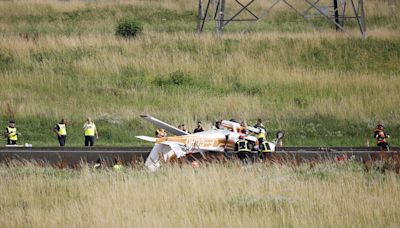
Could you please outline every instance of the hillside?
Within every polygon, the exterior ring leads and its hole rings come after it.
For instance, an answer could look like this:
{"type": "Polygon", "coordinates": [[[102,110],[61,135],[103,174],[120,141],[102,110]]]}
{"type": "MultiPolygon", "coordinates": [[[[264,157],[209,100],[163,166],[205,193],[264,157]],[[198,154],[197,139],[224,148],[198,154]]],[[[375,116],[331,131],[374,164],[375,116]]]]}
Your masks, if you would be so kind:
{"type": "Polygon", "coordinates": [[[374,0],[366,2],[368,38],[363,40],[357,32],[357,27],[350,25],[348,33],[337,33],[327,24],[321,21],[322,32],[316,31],[286,7],[279,7],[249,33],[239,34],[242,24],[229,27],[223,38],[213,35],[212,23],[208,23],[204,34],[198,35],[194,32],[196,25],[196,4],[181,0],[116,2],[102,1],[53,1],[39,0],[35,1],[0,1],[0,124],[5,127],[9,118],[13,118],[23,135],[20,141],[40,145],[57,145],[52,129],[55,123],[63,116],[70,121],[68,145],[79,145],[83,143],[81,129],[85,116],[93,116],[99,129],[100,137],[97,145],[141,145],[134,135],[153,134],[154,128],[140,119],[138,114],[147,113],[176,125],[184,123],[192,130],[197,120],[202,120],[208,129],[215,120],[234,118],[252,123],[258,118],[263,119],[271,131],[281,129],[287,132],[286,145],[345,145],[360,146],[369,138],[372,142],[372,130],[377,120],[383,120],[392,136],[391,143],[398,146],[400,142],[400,94],[400,5],[389,5],[390,1],[374,0]],[[144,24],[144,33],[136,39],[127,40],[115,36],[115,29],[119,19],[133,17],[144,24]]]}

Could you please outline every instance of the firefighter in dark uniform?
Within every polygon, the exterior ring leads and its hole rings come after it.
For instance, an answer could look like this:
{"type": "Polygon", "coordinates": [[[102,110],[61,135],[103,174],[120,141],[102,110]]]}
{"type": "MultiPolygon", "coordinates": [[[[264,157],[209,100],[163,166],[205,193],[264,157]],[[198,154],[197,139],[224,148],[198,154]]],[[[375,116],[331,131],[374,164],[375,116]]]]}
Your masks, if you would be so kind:
{"type": "Polygon", "coordinates": [[[261,151],[261,156],[262,160],[271,159],[272,157],[272,151],[268,142],[269,141],[264,140],[261,145],[260,148],[261,148],[260,153],[261,151]]]}
{"type": "Polygon", "coordinates": [[[245,139],[245,135],[240,135],[238,140],[235,145],[235,151],[237,154],[238,158],[242,161],[244,161],[248,159],[248,155],[251,151],[250,149],[248,140],[245,139]]]}
{"type": "Polygon", "coordinates": [[[20,134],[17,130],[15,126],[15,122],[11,120],[10,119],[8,126],[5,131],[4,134],[4,135],[7,139],[7,145],[16,145],[17,143],[19,133],[20,134]]]}
{"type": "Polygon", "coordinates": [[[386,139],[390,137],[390,135],[384,132],[384,125],[382,123],[378,123],[375,131],[374,136],[375,137],[377,146],[381,148],[382,150],[386,150],[389,151],[389,145],[386,140],[386,139]]]}

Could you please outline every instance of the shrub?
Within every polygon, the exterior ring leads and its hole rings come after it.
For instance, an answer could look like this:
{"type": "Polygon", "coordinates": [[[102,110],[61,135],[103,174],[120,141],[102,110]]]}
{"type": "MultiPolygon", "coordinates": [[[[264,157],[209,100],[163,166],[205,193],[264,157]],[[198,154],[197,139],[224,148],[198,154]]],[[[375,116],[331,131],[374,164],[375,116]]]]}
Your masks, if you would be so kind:
{"type": "Polygon", "coordinates": [[[169,74],[168,76],[164,77],[159,77],[155,80],[155,84],[162,87],[163,86],[190,86],[194,84],[194,81],[191,75],[178,70],[169,74]]]}
{"type": "Polygon", "coordinates": [[[0,52],[0,70],[6,70],[10,69],[15,61],[12,55],[5,54],[0,52]]]}
{"type": "Polygon", "coordinates": [[[136,20],[132,18],[125,18],[118,22],[117,28],[116,31],[116,35],[121,36],[125,38],[133,38],[140,34],[143,30],[143,28],[141,24],[136,20]]]}

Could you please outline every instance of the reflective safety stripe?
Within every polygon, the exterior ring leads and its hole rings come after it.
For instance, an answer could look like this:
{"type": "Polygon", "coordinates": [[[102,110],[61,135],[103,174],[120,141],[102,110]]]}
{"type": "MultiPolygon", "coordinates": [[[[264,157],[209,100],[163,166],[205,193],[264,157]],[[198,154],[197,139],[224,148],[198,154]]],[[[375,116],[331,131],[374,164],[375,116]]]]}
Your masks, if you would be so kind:
{"type": "Polygon", "coordinates": [[[251,150],[248,148],[248,142],[245,140],[240,140],[236,143],[238,143],[238,151],[241,152],[247,152],[251,150]]]}
{"type": "Polygon", "coordinates": [[[59,128],[58,133],[60,135],[67,135],[66,129],[66,125],[64,124],[57,124],[59,128]]]}
{"type": "Polygon", "coordinates": [[[95,134],[95,128],[96,128],[94,123],[89,123],[91,124],[86,124],[84,134],[86,136],[94,136],[95,134]]]}
{"type": "Polygon", "coordinates": [[[266,141],[265,141],[262,143],[263,147],[261,151],[262,152],[272,152],[272,151],[268,142],[266,141]]]}
{"type": "Polygon", "coordinates": [[[14,126],[14,128],[7,127],[8,131],[8,135],[7,136],[10,140],[17,141],[18,137],[17,136],[17,130],[14,126]]]}

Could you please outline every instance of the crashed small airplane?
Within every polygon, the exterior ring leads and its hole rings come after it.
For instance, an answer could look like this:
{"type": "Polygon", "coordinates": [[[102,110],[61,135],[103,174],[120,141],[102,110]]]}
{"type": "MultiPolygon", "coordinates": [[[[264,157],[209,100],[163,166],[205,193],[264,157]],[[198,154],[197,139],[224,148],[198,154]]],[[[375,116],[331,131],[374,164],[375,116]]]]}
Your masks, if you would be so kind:
{"type": "MultiPolygon", "coordinates": [[[[239,139],[241,127],[239,123],[231,121],[225,120],[221,122],[223,129],[209,130],[191,134],[181,130],[173,126],[148,115],[141,115],[141,117],[150,122],[159,128],[162,128],[176,136],[158,138],[146,136],[135,136],[139,139],[155,143],[145,163],[145,165],[152,171],[156,171],[160,166],[160,154],[165,162],[166,162],[174,158],[180,158],[190,154],[199,153],[205,158],[205,152],[217,152],[224,153],[228,151],[233,151],[236,143],[239,139]]],[[[249,135],[245,136],[253,150],[258,150],[258,141],[256,137],[249,135]]],[[[282,139],[284,135],[283,132],[277,132],[277,139],[272,142],[268,142],[269,148],[271,152],[275,151],[276,141],[282,139]]],[[[259,133],[260,129],[252,127],[246,127],[249,132],[259,133]]]]}

